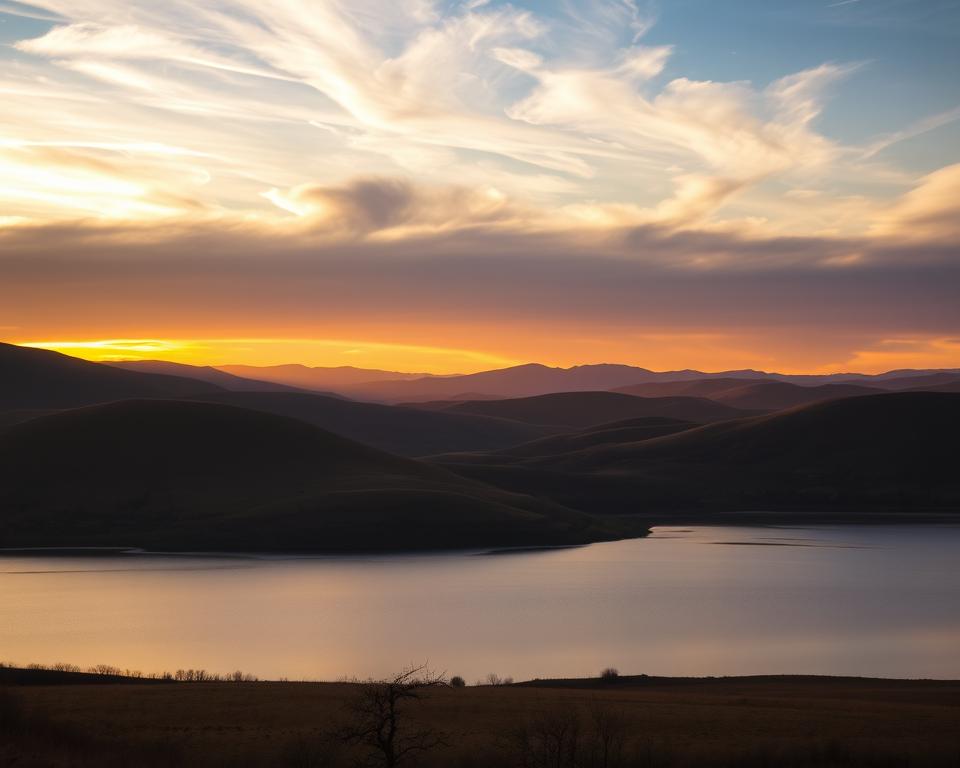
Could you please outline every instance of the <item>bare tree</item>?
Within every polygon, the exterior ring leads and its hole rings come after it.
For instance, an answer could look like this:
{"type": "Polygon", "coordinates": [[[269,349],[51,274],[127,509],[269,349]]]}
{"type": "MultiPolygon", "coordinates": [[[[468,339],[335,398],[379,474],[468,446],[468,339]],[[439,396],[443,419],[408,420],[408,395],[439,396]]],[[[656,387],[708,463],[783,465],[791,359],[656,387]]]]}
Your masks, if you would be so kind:
{"type": "Polygon", "coordinates": [[[357,698],[350,707],[351,722],[340,730],[339,736],[345,743],[365,747],[369,750],[365,765],[393,767],[412,763],[417,755],[448,744],[445,734],[429,727],[418,725],[410,716],[407,706],[420,702],[428,689],[447,683],[443,676],[432,673],[424,665],[408,669],[389,679],[364,683],[357,698]]]}

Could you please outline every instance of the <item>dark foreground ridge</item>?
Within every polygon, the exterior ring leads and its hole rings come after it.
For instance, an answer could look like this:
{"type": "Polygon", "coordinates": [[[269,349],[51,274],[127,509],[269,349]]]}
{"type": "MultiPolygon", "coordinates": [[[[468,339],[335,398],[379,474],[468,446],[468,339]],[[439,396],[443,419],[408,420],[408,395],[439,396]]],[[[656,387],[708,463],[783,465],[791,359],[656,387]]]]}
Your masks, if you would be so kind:
{"type": "Polygon", "coordinates": [[[496,489],[429,464],[394,456],[293,419],[211,403],[148,400],[123,402],[71,410],[21,423],[0,432],[0,546],[133,546],[156,550],[337,551],[372,551],[431,548],[573,544],[622,537],[624,531],[553,503],[496,489]]]}
{"type": "Polygon", "coordinates": [[[497,417],[535,424],[552,425],[573,428],[583,428],[623,420],[644,417],[656,417],[677,419],[700,423],[708,423],[737,418],[750,414],[742,410],[699,397],[668,397],[646,398],[614,392],[595,391],[555,393],[523,398],[496,400],[469,401],[451,405],[446,411],[497,417]]]}
{"type": "Polygon", "coordinates": [[[641,441],[611,442],[559,454],[516,457],[507,452],[435,457],[438,463],[468,476],[512,490],[547,497],[563,505],[584,510],[649,515],[656,522],[669,522],[681,514],[690,519],[710,519],[702,513],[773,511],[795,514],[797,519],[827,513],[893,513],[906,516],[928,511],[960,512],[960,479],[955,470],[954,446],[960,431],[960,395],[919,392],[856,397],[818,403],[768,415],[722,422],[641,441]]]}
{"type": "Polygon", "coordinates": [[[180,376],[125,370],[87,361],[50,351],[0,343],[0,411],[16,409],[51,409],[68,408],[129,398],[174,398],[219,392],[224,390],[214,384],[180,376]]]}
{"type": "MultiPolygon", "coordinates": [[[[960,752],[960,682],[805,676],[699,678],[607,677],[590,679],[533,681],[514,685],[451,686],[440,682],[414,690],[415,698],[404,699],[397,710],[397,743],[427,745],[410,764],[428,768],[727,768],[746,766],[798,768],[955,768],[960,752]]],[[[67,685],[52,677],[43,683],[0,686],[0,765],[114,767],[121,766],[298,766],[333,768],[384,763],[380,751],[354,736],[370,723],[370,701],[383,701],[387,683],[207,682],[70,681],[67,685]]]]}

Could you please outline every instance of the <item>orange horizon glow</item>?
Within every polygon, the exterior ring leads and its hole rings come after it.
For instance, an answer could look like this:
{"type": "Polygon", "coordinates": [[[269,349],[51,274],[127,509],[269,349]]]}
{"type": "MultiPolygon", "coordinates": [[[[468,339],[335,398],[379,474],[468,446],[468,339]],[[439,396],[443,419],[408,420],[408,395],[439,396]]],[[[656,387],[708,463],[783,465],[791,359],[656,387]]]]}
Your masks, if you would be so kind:
{"type": "MultiPolygon", "coordinates": [[[[725,365],[721,343],[721,357],[711,355],[697,359],[693,355],[679,359],[662,351],[641,357],[589,357],[578,359],[556,354],[549,344],[543,343],[543,354],[535,357],[513,356],[474,350],[357,340],[296,338],[115,339],[88,339],[24,341],[14,342],[20,346],[45,349],[96,362],[155,360],[211,367],[235,365],[265,366],[299,364],[311,367],[351,367],[395,371],[399,373],[425,373],[441,375],[467,374],[531,363],[561,368],[602,363],[631,365],[658,371],[692,369],[708,372],[750,369],[796,375],[803,374],[855,373],[876,374],[898,369],[960,368],[960,341],[951,339],[905,340],[885,340],[869,349],[855,351],[848,361],[802,367],[777,365],[765,354],[758,352],[752,357],[747,350],[728,350],[729,362],[725,365]]],[[[686,334],[686,340],[705,347],[718,344],[720,336],[686,334]]],[[[674,344],[684,335],[679,335],[661,340],[674,344]]],[[[683,349],[680,354],[694,350],[683,349]]]]}

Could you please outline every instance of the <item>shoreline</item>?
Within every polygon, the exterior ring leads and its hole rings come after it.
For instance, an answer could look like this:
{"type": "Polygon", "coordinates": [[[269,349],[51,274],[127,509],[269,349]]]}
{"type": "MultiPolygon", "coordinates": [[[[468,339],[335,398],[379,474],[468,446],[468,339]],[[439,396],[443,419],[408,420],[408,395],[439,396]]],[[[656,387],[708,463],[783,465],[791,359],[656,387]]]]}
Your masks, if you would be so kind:
{"type": "Polygon", "coordinates": [[[604,516],[633,522],[647,529],[632,536],[577,543],[425,548],[409,549],[266,550],[245,549],[229,550],[153,550],[133,545],[0,547],[0,557],[117,557],[172,558],[183,557],[266,560],[371,557],[405,557],[450,555],[493,556],[558,551],[587,547],[594,544],[649,538],[656,528],[687,527],[705,527],[727,528],[750,527],[792,528],[846,526],[854,527],[891,526],[960,526],[960,510],[943,512],[929,511],[920,513],[890,512],[850,512],[843,514],[822,512],[802,513],[787,513],[780,511],[743,511],[711,514],[691,513],[665,519],[644,514],[604,516]]]}

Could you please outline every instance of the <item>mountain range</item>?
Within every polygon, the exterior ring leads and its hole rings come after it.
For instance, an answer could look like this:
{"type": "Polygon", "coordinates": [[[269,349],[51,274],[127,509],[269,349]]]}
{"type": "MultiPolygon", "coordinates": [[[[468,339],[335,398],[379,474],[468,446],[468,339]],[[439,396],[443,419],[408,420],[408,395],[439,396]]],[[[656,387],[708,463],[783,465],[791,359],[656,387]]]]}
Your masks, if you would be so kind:
{"type": "Polygon", "coordinates": [[[701,397],[641,397],[617,392],[588,391],[555,393],[528,397],[507,399],[457,402],[440,412],[495,417],[528,423],[570,428],[576,428],[640,417],[664,417],[700,423],[714,422],[749,415],[749,412],[701,397]]]}
{"type": "Polygon", "coordinates": [[[960,431],[960,394],[909,392],[837,399],[763,415],[715,423],[640,440],[619,441],[592,437],[594,430],[569,438],[570,450],[530,450],[545,441],[489,454],[458,454],[434,457],[434,461],[456,472],[501,487],[546,498],[585,511],[649,515],[662,522],[704,511],[793,511],[800,517],[829,510],[842,513],[867,509],[876,512],[904,512],[928,510],[960,511],[960,476],[955,470],[954,444],[960,431]]]}
{"type": "MultiPolygon", "coordinates": [[[[350,368],[307,368],[303,366],[222,366],[221,370],[246,377],[312,389],[328,389],[355,399],[394,403],[412,403],[436,401],[459,401],[525,397],[562,392],[617,390],[640,385],[711,380],[767,381],[802,387],[820,386],[829,384],[866,386],[884,390],[920,388],[960,383],[960,369],[940,370],[899,370],[873,375],[850,373],[815,375],[791,375],[750,370],[742,370],[708,373],[692,370],[657,372],[634,366],[608,364],[575,366],[570,368],[549,367],[541,364],[526,364],[508,368],[464,375],[429,376],[350,368]]],[[[678,391],[668,395],[684,394],[678,391]]]]}
{"type": "Polygon", "coordinates": [[[0,410],[66,408],[113,400],[150,397],[173,398],[223,391],[219,386],[193,378],[123,370],[53,352],[0,343],[0,410]]]}
{"type": "Polygon", "coordinates": [[[626,366],[585,366],[563,370],[531,365],[463,377],[387,378],[351,387],[431,388],[432,400],[403,406],[356,400],[211,368],[156,361],[116,364],[92,363],[56,353],[0,343],[0,546],[136,546],[160,549],[343,551],[573,544],[639,534],[653,524],[727,519],[742,512],[777,516],[777,520],[919,519],[960,513],[960,484],[954,468],[953,447],[960,428],[960,375],[955,371],[899,371],[858,379],[784,381],[771,374],[732,375],[655,373],[626,366]],[[511,390],[571,385],[572,390],[511,397],[511,390]]]}
{"type": "Polygon", "coordinates": [[[193,402],[132,400],[70,410],[28,421],[0,431],[0,545],[7,547],[137,546],[151,549],[329,551],[570,544],[619,537],[623,530],[553,503],[493,488],[430,464],[393,456],[293,419],[222,405],[193,402]]]}
{"type": "MultiPolygon", "coordinates": [[[[286,392],[317,392],[311,388],[306,389],[277,382],[246,378],[209,366],[198,366],[158,360],[136,360],[134,361],[114,361],[106,362],[109,366],[142,373],[170,375],[203,381],[229,391],[286,392]]],[[[337,396],[330,392],[321,393],[330,396],[337,396]]]]}

